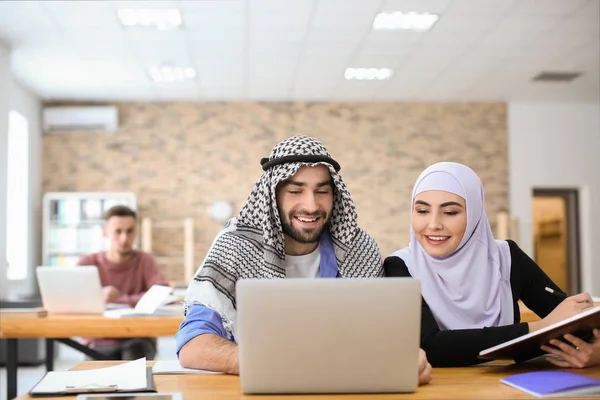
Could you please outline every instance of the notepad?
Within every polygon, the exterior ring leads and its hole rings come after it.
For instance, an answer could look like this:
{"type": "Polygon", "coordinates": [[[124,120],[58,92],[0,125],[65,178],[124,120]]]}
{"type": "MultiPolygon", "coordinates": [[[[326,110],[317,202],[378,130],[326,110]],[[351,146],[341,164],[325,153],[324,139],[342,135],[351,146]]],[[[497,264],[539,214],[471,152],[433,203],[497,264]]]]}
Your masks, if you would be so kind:
{"type": "Polygon", "coordinates": [[[167,360],[163,361],[157,361],[153,367],[153,374],[157,375],[164,374],[221,374],[221,372],[210,371],[206,370],[194,369],[185,368],[181,366],[178,360],[167,360]]]}
{"type": "Polygon", "coordinates": [[[538,371],[519,374],[502,379],[501,382],[507,385],[537,397],[571,397],[575,396],[579,397],[596,396],[600,395],[600,380],[575,373],[560,371],[538,371]]]}
{"type": "Polygon", "coordinates": [[[479,357],[483,359],[506,359],[519,361],[523,361],[543,355],[544,353],[539,347],[543,345],[547,345],[552,339],[559,339],[568,333],[578,337],[585,341],[589,341],[593,336],[592,330],[600,326],[600,306],[596,306],[585,310],[571,317],[546,327],[495,346],[481,351],[479,357]]]}
{"type": "Polygon", "coordinates": [[[73,371],[52,371],[47,373],[38,384],[33,387],[29,393],[34,396],[62,395],[72,393],[103,392],[155,392],[152,376],[148,374],[149,368],[146,367],[146,359],[142,358],[137,360],[110,367],[89,370],[73,371]]]}

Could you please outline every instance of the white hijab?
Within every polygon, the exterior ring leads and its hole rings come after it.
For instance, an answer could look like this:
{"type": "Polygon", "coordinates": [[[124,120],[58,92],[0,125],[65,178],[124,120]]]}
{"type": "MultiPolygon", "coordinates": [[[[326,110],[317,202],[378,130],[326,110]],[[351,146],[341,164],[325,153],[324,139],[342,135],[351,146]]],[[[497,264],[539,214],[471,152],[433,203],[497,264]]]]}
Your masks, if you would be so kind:
{"type": "Polygon", "coordinates": [[[441,162],[428,167],[418,178],[412,193],[411,210],[416,196],[422,192],[437,190],[449,192],[462,197],[466,202],[467,224],[464,235],[457,249],[451,255],[441,258],[431,257],[416,239],[411,226],[409,246],[392,254],[402,259],[413,277],[420,280],[422,295],[429,306],[441,330],[466,329],[508,325],[514,323],[514,314],[512,292],[510,282],[511,261],[510,250],[507,241],[495,241],[484,208],[484,196],[482,182],[473,170],[462,164],[447,162],[441,162]]]}

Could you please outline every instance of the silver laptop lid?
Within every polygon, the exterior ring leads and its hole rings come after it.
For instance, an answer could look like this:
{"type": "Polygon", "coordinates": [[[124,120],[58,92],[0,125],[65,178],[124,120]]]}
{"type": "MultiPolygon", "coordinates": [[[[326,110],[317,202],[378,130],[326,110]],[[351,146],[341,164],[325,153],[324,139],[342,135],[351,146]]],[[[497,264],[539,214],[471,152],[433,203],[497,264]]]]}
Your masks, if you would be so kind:
{"type": "Polygon", "coordinates": [[[98,270],[96,266],[79,266],[73,267],[51,266],[41,266],[36,268],[36,274],[44,308],[50,313],[61,314],[102,314],[105,309],[105,305],[102,294],[102,289],[98,270]]]}
{"type": "Polygon", "coordinates": [[[239,345],[240,378],[242,390],[246,393],[346,393],[413,392],[418,384],[418,355],[420,338],[421,299],[419,281],[411,278],[387,278],[383,279],[307,279],[239,280],[236,287],[237,311],[236,339],[239,345]]]}

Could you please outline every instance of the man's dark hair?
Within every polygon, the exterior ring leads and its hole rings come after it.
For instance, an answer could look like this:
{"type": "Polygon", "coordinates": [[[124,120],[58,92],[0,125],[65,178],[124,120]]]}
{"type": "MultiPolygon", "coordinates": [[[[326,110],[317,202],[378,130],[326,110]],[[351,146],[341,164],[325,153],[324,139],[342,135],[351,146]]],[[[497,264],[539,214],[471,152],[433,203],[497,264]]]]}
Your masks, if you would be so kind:
{"type": "Polygon", "coordinates": [[[107,221],[112,217],[133,217],[137,222],[137,213],[130,208],[126,206],[120,205],[116,205],[107,210],[104,215],[104,220],[107,221]]]}

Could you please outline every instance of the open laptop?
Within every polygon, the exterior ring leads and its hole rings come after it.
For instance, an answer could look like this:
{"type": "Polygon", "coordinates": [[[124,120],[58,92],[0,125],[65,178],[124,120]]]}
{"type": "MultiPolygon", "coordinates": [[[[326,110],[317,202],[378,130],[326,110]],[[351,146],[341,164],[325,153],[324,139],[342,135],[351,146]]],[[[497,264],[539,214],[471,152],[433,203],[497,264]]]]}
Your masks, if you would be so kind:
{"type": "Polygon", "coordinates": [[[237,307],[236,339],[239,345],[239,362],[241,387],[244,393],[391,393],[414,392],[418,384],[418,354],[420,343],[421,298],[419,281],[411,278],[387,278],[383,279],[306,279],[240,280],[236,284],[237,307]]]}
{"type": "Polygon", "coordinates": [[[50,313],[59,314],[102,314],[105,310],[105,304],[102,293],[102,289],[98,270],[96,266],[79,266],[73,267],[51,266],[41,266],[36,269],[37,280],[44,308],[50,313]]]}

